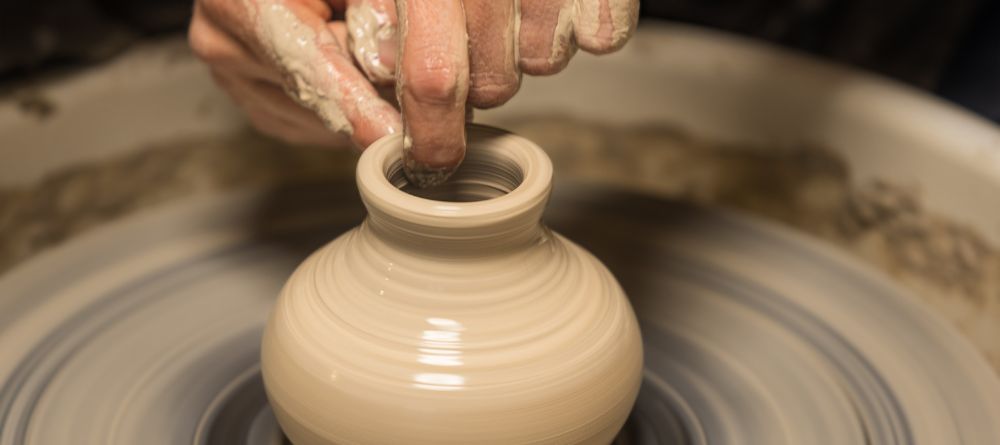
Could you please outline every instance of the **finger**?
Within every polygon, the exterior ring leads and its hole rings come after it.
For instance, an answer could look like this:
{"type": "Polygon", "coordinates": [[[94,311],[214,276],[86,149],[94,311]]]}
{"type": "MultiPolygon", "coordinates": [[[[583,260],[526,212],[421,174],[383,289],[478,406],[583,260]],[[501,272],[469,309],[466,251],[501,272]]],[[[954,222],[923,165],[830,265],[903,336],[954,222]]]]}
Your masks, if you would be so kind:
{"type": "Polygon", "coordinates": [[[465,104],[468,92],[468,47],[464,13],[460,0],[397,0],[401,39],[400,63],[397,73],[397,91],[404,118],[404,165],[411,180],[418,186],[427,186],[444,180],[463,159],[465,151],[465,104]]]}
{"type": "Polygon", "coordinates": [[[238,75],[217,70],[212,70],[213,77],[236,101],[244,109],[254,126],[263,133],[294,144],[303,145],[331,146],[344,147],[347,141],[345,136],[333,132],[326,128],[315,114],[292,101],[278,86],[265,82],[243,78],[238,75]]]}
{"type": "MultiPolygon", "coordinates": [[[[278,86],[260,81],[255,81],[234,76],[230,81],[233,89],[239,91],[246,99],[245,101],[249,107],[259,108],[268,110],[279,120],[291,124],[301,124],[307,127],[323,127],[322,122],[317,115],[294,101],[278,86]]],[[[326,133],[333,133],[327,129],[326,133]]]]}
{"type": "Polygon", "coordinates": [[[516,39],[518,30],[516,4],[515,0],[465,0],[464,4],[469,42],[469,75],[470,81],[468,102],[476,108],[489,108],[501,105],[510,99],[517,91],[520,85],[520,73],[518,67],[516,39]]]}
{"type": "Polygon", "coordinates": [[[395,57],[397,42],[397,16],[393,0],[348,0],[346,16],[346,22],[349,33],[349,46],[358,64],[372,82],[378,84],[390,84],[394,81],[395,67],[395,57]]]}
{"type": "MultiPolygon", "coordinates": [[[[263,82],[255,81],[243,77],[236,73],[212,69],[212,76],[216,83],[220,85],[247,114],[255,117],[253,123],[266,122],[260,117],[266,117],[267,128],[257,128],[274,137],[281,135],[281,139],[289,140],[295,137],[294,133],[305,122],[310,120],[318,122],[317,117],[291,100],[281,89],[274,85],[268,85],[263,82]],[[277,131],[278,127],[285,131],[277,131]],[[307,119],[301,119],[305,115],[307,119]]],[[[328,130],[325,132],[335,134],[328,130]]]]}
{"type": "Polygon", "coordinates": [[[297,125],[292,125],[274,118],[267,110],[251,108],[246,110],[247,117],[256,129],[261,133],[293,145],[333,148],[344,148],[352,145],[349,138],[345,135],[331,132],[320,124],[314,127],[307,128],[297,125]]]}
{"type": "Polygon", "coordinates": [[[296,101],[318,114],[326,126],[332,130],[352,134],[355,141],[365,147],[386,134],[395,133],[401,129],[400,115],[390,104],[379,97],[374,87],[356,67],[337,35],[336,28],[328,23],[315,7],[286,0],[256,0],[250,5],[251,19],[256,27],[255,38],[265,53],[283,73],[285,87],[296,101]]]}
{"type": "Polygon", "coordinates": [[[328,22],[326,25],[329,30],[332,34],[337,44],[341,49],[348,48],[349,40],[350,39],[348,30],[345,21],[335,21],[333,22],[328,22]]]}
{"type": "Polygon", "coordinates": [[[564,69],[576,50],[573,34],[574,0],[521,0],[521,23],[519,37],[519,46],[520,68],[524,73],[534,75],[552,75],[564,69]]]}
{"type": "Polygon", "coordinates": [[[576,0],[576,9],[574,19],[574,33],[577,43],[581,49],[596,54],[602,54],[611,52],[621,48],[634,32],[638,17],[638,0],[576,0]]]}
{"type": "Polygon", "coordinates": [[[205,15],[226,32],[236,36],[238,40],[250,46],[252,51],[263,56],[266,49],[260,45],[259,33],[260,23],[256,20],[259,16],[258,12],[263,8],[282,7],[293,7],[301,14],[314,16],[325,22],[329,22],[333,14],[330,4],[324,0],[248,0],[244,1],[224,0],[196,0],[196,7],[200,5],[204,11],[205,15]]]}
{"type": "Polygon", "coordinates": [[[200,7],[196,4],[194,14],[188,32],[188,40],[194,54],[212,67],[229,71],[239,72],[248,77],[279,82],[281,78],[277,70],[262,61],[247,48],[232,36],[222,30],[208,17],[202,12],[200,7]]]}

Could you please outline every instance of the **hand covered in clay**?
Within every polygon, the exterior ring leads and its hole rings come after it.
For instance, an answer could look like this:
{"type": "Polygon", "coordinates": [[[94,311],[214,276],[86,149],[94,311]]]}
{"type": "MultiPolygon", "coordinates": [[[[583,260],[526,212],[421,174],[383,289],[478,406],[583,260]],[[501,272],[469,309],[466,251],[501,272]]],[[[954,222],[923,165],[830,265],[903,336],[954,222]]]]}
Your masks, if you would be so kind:
{"type": "Polygon", "coordinates": [[[382,136],[402,130],[399,112],[378,94],[374,85],[358,67],[348,51],[348,32],[344,20],[334,20],[347,8],[343,1],[309,0],[196,0],[189,32],[189,41],[195,54],[207,62],[217,83],[242,107],[258,130],[275,137],[297,144],[332,145],[344,142],[343,134],[350,135],[363,148],[382,136]]]}
{"type": "Polygon", "coordinates": [[[407,173],[411,181],[423,186],[439,182],[463,159],[465,151],[464,117],[466,104],[478,108],[495,107],[508,101],[519,89],[522,72],[533,75],[555,74],[565,67],[577,48],[597,54],[612,52],[623,46],[634,30],[638,14],[638,0],[396,0],[399,15],[400,49],[398,59],[397,93],[404,118],[407,173]]]}
{"type": "Polygon", "coordinates": [[[635,28],[639,0],[197,0],[188,38],[196,54],[209,64],[218,83],[229,92],[261,131],[294,143],[329,145],[338,141],[334,133],[348,134],[363,148],[384,135],[401,131],[405,122],[407,168],[413,179],[426,184],[444,176],[464,158],[466,107],[487,108],[503,104],[518,91],[522,72],[533,75],[555,74],[565,67],[577,48],[600,55],[622,47],[635,28]],[[402,116],[375,88],[394,84],[402,116]]]}

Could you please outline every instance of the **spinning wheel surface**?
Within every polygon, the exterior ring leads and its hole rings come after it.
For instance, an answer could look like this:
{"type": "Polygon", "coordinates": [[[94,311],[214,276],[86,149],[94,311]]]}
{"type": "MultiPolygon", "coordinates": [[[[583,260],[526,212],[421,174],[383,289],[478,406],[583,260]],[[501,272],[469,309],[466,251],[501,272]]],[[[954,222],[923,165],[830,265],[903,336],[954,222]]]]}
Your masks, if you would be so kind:
{"type": "MultiPolygon", "coordinates": [[[[740,216],[623,192],[557,185],[546,218],[550,226],[590,249],[615,272],[633,302],[642,324],[646,355],[645,380],[633,415],[616,442],[624,444],[781,444],[887,444],[1000,443],[1000,382],[971,346],[892,283],[827,246],[788,230],[740,216]]],[[[0,278],[0,444],[281,443],[283,439],[267,405],[259,375],[259,339],[270,307],[288,274],[309,252],[360,221],[362,209],[349,184],[325,184],[278,191],[252,190],[192,198],[138,213],[76,238],[13,269],[0,278]]]]}

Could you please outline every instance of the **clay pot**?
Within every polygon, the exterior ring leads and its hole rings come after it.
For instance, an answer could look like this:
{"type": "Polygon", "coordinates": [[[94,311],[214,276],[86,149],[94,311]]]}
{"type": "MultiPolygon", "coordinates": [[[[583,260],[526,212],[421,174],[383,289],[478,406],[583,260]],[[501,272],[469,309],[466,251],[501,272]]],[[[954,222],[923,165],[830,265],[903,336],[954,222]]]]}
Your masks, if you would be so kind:
{"type": "Polygon", "coordinates": [[[551,188],[552,166],[544,151],[526,139],[493,128],[469,126],[470,147],[463,166],[447,186],[428,191],[407,191],[400,167],[402,136],[388,136],[368,148],[359,161],[356,180],[369,215],[362,224],[313,253],[291,276],[275,306],[262,341],[262,370],[269,400],[285,433],[296,445],[361,443],[368,444],[608,444],[623,424],[635,400],[641,379],[642,349],[638,326],[631,306],[611,273],[586,250],[544,227],[540,221],[551,188]]]}

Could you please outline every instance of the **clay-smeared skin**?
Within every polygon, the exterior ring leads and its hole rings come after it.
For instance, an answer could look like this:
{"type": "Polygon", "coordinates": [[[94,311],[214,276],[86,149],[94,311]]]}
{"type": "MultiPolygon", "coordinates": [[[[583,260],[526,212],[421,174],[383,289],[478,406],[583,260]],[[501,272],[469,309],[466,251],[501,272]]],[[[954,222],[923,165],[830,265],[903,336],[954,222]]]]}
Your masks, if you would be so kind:
{"type": "Polygon", "coordinates": [[[390,85],[394,81],[397,41],[397,20],[396,7],[393,0],[347,0],[346,23],[349,33],[349,45],[357,63],[372,82],[381,85],[390,85]]]}
{"type": "Polygon", "coordinates": [[[346,35],[340,22],[337,27],[330,26],[320,15],[296,11],[298,3],[281,0],[247,0],[248,8],[251,12],[263,50],[275,62],[286,78],[285,86],[299,103],[317,112],[329,129],[355,135],[358,141],[365,144],[372,142],[387,132],[392,133],[398,129],[399,119],[391,105],[379,98],[373,86],[355,66],[346,49],[346,35]]]}
{"type": "Polygon", "coordinates": [[[426,176],[428,172],[454,169],[461,161],[465,150],[465,104],[468,94],[469,74],[468,39],[466,30],[464,9],[461,0],[397,0],[402,45],[399,54],[400,69],[397,74],[397,92],[404,119],[406,162],[411,177],[420,185],[432,185],[431,179],[440,175],[426,176]]]}
{"type": "Polygon", "coordinates": [[[575,7],[575,0],[557,0],[545,1],[523,0],[521,4],[521,27],[519,39],[520,55],[520,67],[524,73],[532,75],[545,75],[557,73],[564,68],[576,49],[573,39],[573,14],[575,7]]]}
{"type": "Polygon", "coordinates": [[[373,85],[357,67],[347,49],[347,32],[344,22],[331,22],[333,12],[329,4],[321,0],[198,0],[188,37],[194,52],[211,65],[215,79],[246,111],[251,120],[261,131],[294,143],[332,145],[343,139],[334,133],[350,134],[359,145],[366,146],[382,136],[400,131],[402,127],[400,115],[389,103],[380,98],[373,85]],[[280,94],[281,90],[288,91],[287,97],[280,94]]]}
{"type": "MultiPolygon", "coordinates": [[[[411,32],[402,34],[402,67],[397,86],[404,115],[407,153],[404,165],[411,181],[422,187],[434,185],[444,180],[458,165],[464,155],[464,135],[458,124],[457,112],[441,108],[450,105],[461,110],[466,104],[480,108],[496,107],[508,101],[519,88],[521,69],[530,74],[544,75],[556,73],[565,67],[576,50],[576,42],[586,51],[598,54],[611,52],[623,46],[634,30],[638,14],[638,2],[630,0],[464,0],[463,4],[469,43],[468,59],[470,84],[465,85],[461,78],[444,69],[415,82],[409,78],[413,71],[407,62],[418,58],[407,53],[411,47],[426,48],[427,44],[415,45],[412,41],[431,36],[415,37],[411,32]],[[454,101],[466,87],[469,93],[466,101],[454,101]],[[433,86],[421,91],[416,86],[423,81],[433,86]]],[[[402,28],[414,29],[426,27],[439,33],[437,38],[444,40],[457,35],[455,24],[443,19],[436,23],[416,22],[400,13],[402,28]]],[[[420,9],[416,0],[396,0],[400,11],[407,10],[410,15],[420,9]]],[[[454,17],[456,2],[446,2],[447,17],[454,17]]]]}
{"type": "Polygon", "coordinates": [[[576,0],[576,12],[574,16],[574,35],[581,49],[597,54],[603,54],[620,49],[631,35],[638,15],[638,6],[635,2],[628,0],[576,0]]]}
{"type": "Polygon", "coordinates": [[[468,104],[478,108],[489,108],[503,104],[515,94],[520,84],[520,71],[518,67],[516,37],[516,31],[519,24],[515,0],[465,0],[466,19],[469,37],[470,88],[468,104]]]}
{"type": "Polygon", "coordinates": [[[217,80],[247,112],[257,127],[265,132],[293,142],[331,145],[335,139],[328,130],[352,135],[363,148],[383,135],[405,131],[406,169],[411,180],[422,187],[442,181],[461,163],[465,152],[464,125],[468,109],[500,106],[518,91],[522,72],[534,75],[551,75],[563,69],[578,48],[600,55],[621,48],[635,29],[639,1],[633,0],[197,0],[189,38],[196,53],[211,64],[217,80]],[[394,80],[401,113],[380,97],[372,85],[388,85],[394,80]],[[276,93],[286,89],[295,101],[276,93]],[[343,13],[344,20],[330,21],[343,13]]]}

